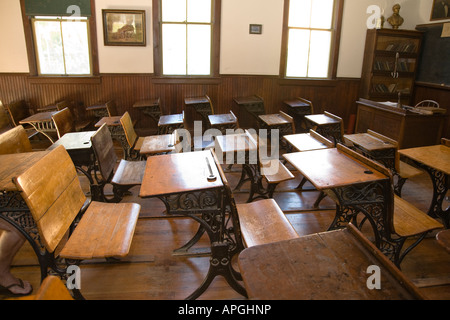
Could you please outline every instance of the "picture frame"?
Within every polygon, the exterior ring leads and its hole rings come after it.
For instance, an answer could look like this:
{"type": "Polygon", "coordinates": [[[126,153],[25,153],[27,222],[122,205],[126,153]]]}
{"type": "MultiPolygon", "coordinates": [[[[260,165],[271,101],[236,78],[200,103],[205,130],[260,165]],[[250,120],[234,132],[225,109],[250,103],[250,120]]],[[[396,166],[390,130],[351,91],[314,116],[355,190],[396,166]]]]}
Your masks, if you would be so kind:
{"type": "Polygon", "coordinates": [[[250,24],[249,27],[249,34],[262,34],[262,25],[260,24],[250,24]]]}
{"type": "Polygon", "coordinates": [[[104,46],[146,46],[146,29],[145,10],[116,10],[102,9],[104,38],[104,46]]]}
{"type": "Polygon", "coordinates": [[[450,19],[450,0],[433,0],[432,8],[431,13],[430,20],[432,21],[437,20],[441,20],[450,19]]]}

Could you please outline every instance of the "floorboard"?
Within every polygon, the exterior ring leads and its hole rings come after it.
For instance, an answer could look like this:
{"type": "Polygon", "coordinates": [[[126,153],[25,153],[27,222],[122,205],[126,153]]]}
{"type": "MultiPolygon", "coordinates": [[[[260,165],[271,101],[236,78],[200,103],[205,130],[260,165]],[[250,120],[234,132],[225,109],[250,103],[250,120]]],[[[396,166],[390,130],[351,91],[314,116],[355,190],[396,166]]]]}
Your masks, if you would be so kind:
{"type": "MultiPolygon", "coordinates": [[[[140,203],[142,207],[129,257],[123,261],[117,262],[96,261],[82,264],[81,290],[87,300],[175,300],[184,299],[196,289],[202,282],[209,266],[209,257],[185,257],[175,256],[171,253],[190,239],[197,230],[198,224],[189,218],[167,216],[163,204],[157,199],[139,199],[137,186],[123,201],[140,203]]],[[[402,270],[420,289],[429,299],[450,300],[450,254],[437,244],[433,234],[429,235],[425,240],[406,257],[402,264],[402,270]]],[[[301,179],[295,171],[296,179],[279,185],[274,197],[300,235],[304,235],[326,231],[334,216],[335,205],[329,198],[325,198],[317,209],[312,207],[319,193],[309,184],[304,185],[309,190],[301,192],[295,189],[301,179]]],[[[25,244],[14,260],[12,271],[17,277],[30,281],[36,291],[39,286],[40,278],[37,260],[28,244],[25,244]]],[[[426,212],[432,193],[432,187],[428,176],[424,174],[407,181],[403,191],[403,197],[426,212]]],[[[223,278],[217,277],[199,300],[245,300],[245,298],[231,289],[223,278]]],[[[232,187],[236,185],[241,169],[236,165],[226,175],[232,187]]],[[[234,193],[237,203],[246,201],[247,193],[244,186],[242,191],[234,193]]],[[[205,234],[195,247],[207,247],[209,242],[205,234]]],[[[11,297],[5,292],[0,290],[0,300],[11,297]]],[[[86,183],[81,176],[82,185],[86,188],[86,183]]]]}

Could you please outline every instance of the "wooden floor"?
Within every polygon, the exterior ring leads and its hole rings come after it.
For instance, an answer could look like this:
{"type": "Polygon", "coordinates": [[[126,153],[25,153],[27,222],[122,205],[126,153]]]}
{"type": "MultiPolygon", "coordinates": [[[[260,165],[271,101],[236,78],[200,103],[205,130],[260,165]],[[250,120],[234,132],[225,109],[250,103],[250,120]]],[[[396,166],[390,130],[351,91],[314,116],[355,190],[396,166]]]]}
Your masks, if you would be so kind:
{"type": "MultiPolygon", "coordinates": [[[[123,201],[140,203],[142,208],[130,254],[126,260],[116,263],[100,261],[81,264],[81,290],[86,299],[143,300],[163,300],[184,299],[194,291],[202,282],[208,269],[209,257],[182,257],[172,255],[172,251],[187,242],[197,230],[198,224],[189,218],[171,217],[166,216],[161,201],[154,199],[141,199],[137,196],[139,188],[131,189],[132,195],[126,197],[123,201]]],[[[420,289],[429,299],[450,300],[450,254],[437,244],[433,233],[405,258],[402,264],[402,270],[420,289]]],[[[326,231],[334,216],[335,205],[329,198],[323,199],[318,210],[313,210],[312,206],[318,195],[311,185],[305,185],[313,190],[301,192],[294,190],[302,178],[294,171],[296,179],[279,185],[274,197],[300,235],[326,231]]],[[[37,260],[27,243],[16,257],[12,270],[13,274],[20,278],[30,281],[35,289],[39,287],[40,275],[37,260]]],[[[404,188],[403,197],[426,212],[432,193],[431,182],[426,174],[422,175],[408,181],[404,188]]],[[[229,287],[223,278],[217,277],[208,289],[199,299],[220,300],[244,300],[245,298],[229,287]]],[[[225,172],[232,187],[237,183],[240,172],[240,166],[234,166],[232,171],[225,172]]],[[[235,194],[236,202],[244,202],[247,194],[243,191],[235,194]]],[[[208,247],[208,240],[206,236],[196,245],[202,247],[208,247]]],[[[4,291],[0,291],[0,299],[11,297],[4,291]]],[[[85,188],[87,182],[80,178],[85,188]]],[[[340,294],[336,291],[336,300],[340,294]]]]}

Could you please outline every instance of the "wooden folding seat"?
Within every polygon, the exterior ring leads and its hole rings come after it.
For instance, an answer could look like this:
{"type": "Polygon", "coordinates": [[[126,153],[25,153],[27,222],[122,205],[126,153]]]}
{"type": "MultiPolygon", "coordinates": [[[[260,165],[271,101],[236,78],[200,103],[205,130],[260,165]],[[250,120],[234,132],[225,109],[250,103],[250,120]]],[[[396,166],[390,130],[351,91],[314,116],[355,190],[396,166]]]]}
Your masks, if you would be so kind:
{"type": "MultiPolygon", "coordinates": [[[[72,160],[63,146],[59,146],[46,155],[14,180],[16,185],[29,209],[37,229],[38,242],[42,244],[42,248],[35,248],[41,268],[41,281],[47,276],[50,268],[64,279],[67,275],[67,268],[69,264],[78,263],[82,260],[114,257],[118,258],[125,257],[129,251],[140,210],[140,205],[133,203],[106,203],[91,201],[85,197],[72,160]]],[[[79,298],[82,298],[79,289],[73,289],[73,293],[79,298]]]]}
{"type": "MultiPolygon", "coordinates": [[[[375,232],[377,245],[383,253],[389,257],[393,263],[399,267],[402,261],[407,254],[421,242],[430,231],[443,228],[443,225],[406,201],[395,195],[392,187],[385,191],[386,198],[385,203],[387,207],[386,216],[380,216],[378,212],[374,212],[367,210],[364,214],[366,218],[370,220],[372,226],[378,226],[375,232]],[[407,239],[415,240],[409,247],[403,250],[403,247],[407,239]]],[[[338,149],[346,153],[351,157],[359,161],[388,176],[391,181],[390,185],[392,186],[392,175],[389,169],[382,165],[369,159],[357,152],[338,143],[338,149]]],[[[326,193],[333,197],[331,192],[326,193]]]]}
{"type": "Polygon", "coordinates": [[[127,143],[128,143],[130,155],[132,159],[138,159],[139,157],[139,150],[141,149],[144,139],[144,137],[139,137],[136,132],[134,128],[134,125],[130,115],[127,110],[120,119],[120,122],[124,131],[127,143]]]}
{"type": "Polygon", "coordinates": [[[1,134],[0,135],[0,154],[5,154],[18,153],[29,152],[33,151],[31,145],[30,141],[25,130],[23,126],[19,125],[1,134]]]}
{"type": "MultiPolygon", "coordinates": [[[[233,221],[233,229],[238,242],[237,247],[242,246],[248,247],[258,245],[295,238],[299,237],[295,230],[274,199],[266,199],[244,204],[236,204],[230,187],[227,179],[221,167],[219,166],[219,172],[225,187],[225,191],[230,209],[230,214],[233,221]],[[242,244],[238,241],[242,240],[242,244]]],[[[218,163],[215,153],[212,151],[213,155],[218,163]]]]}
{"type": "Polygon", "coordinates": [[[99,175],[96,173],[97,188],[99,188],[100,195],[105,201],[112,202],[120,202],[125,194],[129,189],[142,183],[146,162],[144,161],[129,161],[121,159],[116,170],[115,169],[118,158],[115,152],[112,138],[106,124],[103,124],[91,138],[92,146],[96,158],[99,171],[99,175]],[[114,197],[112,199],[108,199],[105,193],[104,189],[107,184],[112,184],[114,197]]]}
{"type": "Polygon", "coordinates": [[[68,107],[67,107],[52,115],[52,118],[55,125],[58,138],[59,139],[67,133],[76,131],[73,115],[68,107]]]}
{"type": "MultiPolygon", "coordinates": [[[[13,126],[17,126],[20,125],[20,121],[30,116],[31,116],[30,108],[24,100],[18,100],[6,105],[6,108],[8,112],[13,126]]],[[[28,137],[30,138],[37,134],[38,133],[34,128],[34,127],[28,124],[27,124],[23,126],[27,132],[28,137]]]]}

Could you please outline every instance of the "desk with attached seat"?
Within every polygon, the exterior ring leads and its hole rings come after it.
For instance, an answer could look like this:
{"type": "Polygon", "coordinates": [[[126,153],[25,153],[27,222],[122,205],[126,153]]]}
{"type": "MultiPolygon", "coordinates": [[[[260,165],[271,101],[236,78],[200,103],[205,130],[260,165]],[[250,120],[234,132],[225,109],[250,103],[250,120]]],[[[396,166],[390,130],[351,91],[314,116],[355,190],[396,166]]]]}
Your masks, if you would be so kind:
{"type": "Polygon", "coordinates": [[[19,121],[20,124],[25,125],[27,124],[33,126],[36,131],[42,134],[46,137],[53,143],[56,138],[52,137],[57,135],[57,131],[53,121],[52,116],[59,111],[49,111],[47,112],[43,112],[37,113],[19,121]]]}
{"type": "Polygon", "coordinates": [[[198,241],[204,232],[209,235],[211,255],[208,273],[202,285],[187,298],[194,299],[201,295],[208,287],[213,279],[218,275],[223,275],[233,289],[245,296],[245,291],[237,281],[236,274],[232,269],[231,259],[237,252],[236,241],[233,232],[233,226],[227,225],[228,221],[226,214],[227,207],[226,193],[220,166],[212,151],[203,151],[152,156],[148,158],[145,172],[140,191],[140,197],[144,198],[157,197],[165,204],[168,215],[180,215],[190,217],[200,224],[198,231],[191,240],[174,253],[179,254],[189,254],[193,245],[198,241]]]}

